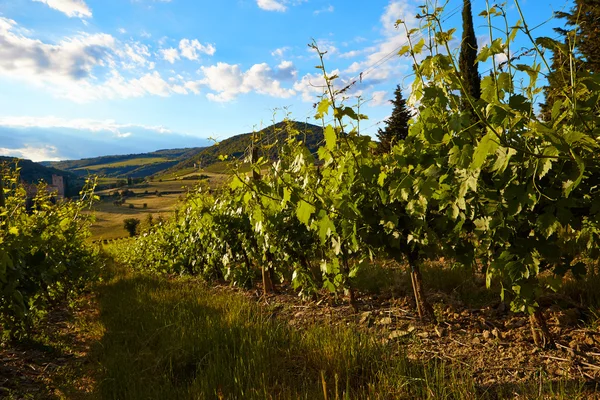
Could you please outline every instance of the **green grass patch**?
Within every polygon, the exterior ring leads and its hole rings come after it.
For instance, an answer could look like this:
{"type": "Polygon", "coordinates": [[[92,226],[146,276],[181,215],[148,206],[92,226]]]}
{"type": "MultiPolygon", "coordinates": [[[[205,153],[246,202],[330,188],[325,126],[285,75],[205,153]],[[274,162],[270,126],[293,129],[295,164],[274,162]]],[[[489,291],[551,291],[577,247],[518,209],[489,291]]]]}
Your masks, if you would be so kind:
{"type": "Polygon", "coordinates": [[[299,328],[292,327],[282,318],[274,316],[273,309],[262,307],[243,296],[227,290],[215,290],[198,281],[190,279],[173,279],[123,271],[102,286],[99,293],[100,318],[105,330],[104,337],[93,348],[92,356],[99,369],[97,393],[103,399],[249,399],[382,399],[411,398],[450,399],[501,398],[519,393],[538,399],[538,393],[558,398],[578,398],[579,387],[570,387],[564,383],[547,382],[542,378],[530,388],[518,386],[486,388],[477,386],[470,371],[461,366],[439,361],[424,363],[406,358],[401,343],[383,341],[376,334],[349,326],[334,326],[321,322],[299,328]]]}
{"type": "Polygon", "coordinates": [[[110,168],[116,168],[132,166],[140,166],[159,163],[170,161],[172,161],[168,159],[163,157],[144,157],[140,158],[137,158],[111,163],[91,165],[83,167],[76,168],[75,170],[88,170],[93,171],[110,168]]]}

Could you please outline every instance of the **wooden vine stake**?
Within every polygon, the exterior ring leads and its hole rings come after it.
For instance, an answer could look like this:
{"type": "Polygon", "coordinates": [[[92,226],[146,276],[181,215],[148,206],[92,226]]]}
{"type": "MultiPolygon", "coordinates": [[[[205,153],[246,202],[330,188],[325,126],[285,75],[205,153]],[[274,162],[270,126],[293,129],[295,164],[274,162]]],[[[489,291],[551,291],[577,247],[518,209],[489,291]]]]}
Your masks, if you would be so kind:
{"type": "Polygon", "coordinates": [[[533,337],[535,345],[541,348],[552,348],[555,346],[554,341],[552,335],[549,330],[545,319],[541,309],[537,308],[535,312],[530,315],[530,324],[533,337]]]}
{"type": "Polygon", "coordinates": [[[425,319],[435,321],[435,316],[433,308],[427,301],[424,291],[422,275],[420,269],[418,262],[418,256],[411,254],[408,256],[411,269],[411,281],[415,297],[415,300],[418,314],[421,319],[425,319]]]}
{"type": "MultiPolygon", "coordinates": [[[[272,277],[272,258],[271,254],[267,249],[266,253],[267,261],[267,266],[262,265],[261,268],[263,287],[263,294],[265,295],[273,292],[274,287],[272,277]]],[[[251,152],[251,164],[254,165],[258,160],[258,148],[252,143],[251,152]]],[[[252,171],[254,181],[258,181],[262,178],[260,172],[253,168],[253,173],[252,171]]]]}

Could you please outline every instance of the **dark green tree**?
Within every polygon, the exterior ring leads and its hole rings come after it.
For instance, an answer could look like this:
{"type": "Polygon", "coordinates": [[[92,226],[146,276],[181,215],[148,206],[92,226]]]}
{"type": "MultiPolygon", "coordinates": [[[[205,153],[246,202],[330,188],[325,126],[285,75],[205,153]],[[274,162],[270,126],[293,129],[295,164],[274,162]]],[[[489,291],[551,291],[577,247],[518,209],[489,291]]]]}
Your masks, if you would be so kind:
{"type": "Polygon", "coordinates": [[[578,54],[583,67],[587,70],[596,73],[600,71],[600,0],[575,0],[573,8],[568,12],[561,12],[557,13],[557,17],[566,19],[565,25],[572,29],[555,29],[565,37],[567,43],[574,44],[577,55],[578,54]]]}
{"type": "Polygon", "coordinates": [[[548,85],[544,87],[545,102],[541,104],[541,115],[544,120],[549,121],[551,117],[552,108],[557,98],[560,98],[563,94],[564,90],[570,86],[570,64],[568,55],[568,46],[557,41],[555,50],[553,52],[551,60],[550,70],[547,76],[548,85]]]}
{"type": "Polygon", "coordinates": [[[136,218],[128,218],[123,221],[125,230],[127,230],[130,236],[130,237],[134,237],[138,232],[138,228],[140,224],[140,220],[136,218]]]}
{"type": "Polygon", "coordinates": [[[399,141],[403,140],[407,137],[408,133],[409,122],[412,117],[411,113],[407,107],[406,102],[403,97],[400,85],[398,85],[395,90],[394,94],[395,96],[393,100],[390,100],[394,107],[391,116],[385,121],[386,125],[384,129],[379,129],[376,135],[379,142],[377,151],[380,153],[385,153],[390,152],[393,145],[399,141]]]}
{"type": "Polygon", "coordinates": [[[459,58],[459,68],[462,82],[465,88],[465,92],[462,97],[462,106],[463,110],[470,109],[470,106],[466,96],[470,96],[475,100],[479,100],[481,93],[480,89],[481,81],[478,69],[478,65],[476,61],[478,49],[477,41],[474,30],[470,0],[464,0],[462,15],[463,25],[463,29],[461,47],[459,58]]]}
{"type": "Polygon", "coordinates": [[[583,70],[593,73],[600,73],[600,0],[575,0],[572,8],[567,12],[557,12],[556,16],[565,20],[565,28],[554,28],[562,37],[561,41],[557,42],[553,51],[551,69],[547,77],[549,83],[545,88],[545,103],[541,104],[542,118],[549,120],[555,100],[563,95],[565,89],[571,85],[571,73],[576,73],[583,70]],[[568,57],[571,53],[575,56],[572,60],[568,57]]]}

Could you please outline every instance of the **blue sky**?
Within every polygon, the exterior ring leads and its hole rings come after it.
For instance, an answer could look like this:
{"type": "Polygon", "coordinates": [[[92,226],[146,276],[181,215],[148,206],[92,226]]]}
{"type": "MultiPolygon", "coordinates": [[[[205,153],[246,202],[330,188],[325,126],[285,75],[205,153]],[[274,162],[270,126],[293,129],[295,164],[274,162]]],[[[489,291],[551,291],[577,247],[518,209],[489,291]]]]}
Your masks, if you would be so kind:
{"type": "MultiPolygon", "coordinates": [[[[351,94],[368,102],[360,110],[371,118],[362,124],[367,134],[374,134],[391,110],[389,100],[396,84],[402,84],[408,91],[411,80],[409,60],[393,55],[406,39],[404,32],[393,25],[399,17],[416,26],[419,1],[355,0],[1,0],[0,8],[0,155],[10,155],[39,160],[71,159],[109,154],[135,153],[165,148],[201,146],[207,144],[206,137],[221,139],[271,124],[274,109],[287,108],[292,119],[307,120],[320,90],[316,56],[306,45],[313,39],[327,52],[327,69],[341,74],[341,84],[355,80],[363,71],[363,80],[354,85],[351,94]]],[[[520,0],[529,23],[533,27],[551,17],[553,11],[570,7],[570,1],[548,1],[520,0]]],[[[478,14],[485,8],[485,0],[473,0],[473,12],[480,45],[486,42],[487,29],[478,14]]],[[[460,0],[449,0],[446,25],[460,28],[460,0]]],[[[536,29],[536,35],[556,36],[550,29],[561,22],[554,20],[536,29]]],[[[509,0],[506,8],[512,21],[517,19],[513,1],[509,0]]],[[[280,120],[285,112],[279,112],[275,119],[280,120]]]]}

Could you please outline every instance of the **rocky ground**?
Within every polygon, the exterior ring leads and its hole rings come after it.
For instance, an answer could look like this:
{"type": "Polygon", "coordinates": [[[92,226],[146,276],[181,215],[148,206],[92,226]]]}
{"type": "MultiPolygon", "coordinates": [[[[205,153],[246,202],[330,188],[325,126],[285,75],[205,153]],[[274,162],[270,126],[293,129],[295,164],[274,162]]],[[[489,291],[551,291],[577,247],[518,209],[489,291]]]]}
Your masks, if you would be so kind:
{"type": "MultiPolygon", "coordinates": [[[[263,297],[258,290],[253,293],[243,292],[248,296],[253,297],[269,310],[274,317],[282,319],[299,328],[316,323],[352,325],[376,335],[394,351],[403,352],[411,359],[421,361],[439,359],[464,368],[471,372],[479,385],[490,390],[499,385],[507,386],[549,380],[568,382],[583,386],[591,398],[600,398],[600,327],[582,322],[586,317],[580,308],[562,308],[555,305],[546,310],[544,314],[556,344],[553,348],[541,349],[534,344],[528,317],[520,313],[516,314],[509,311],[505,303],[500,302],[478,309],[470,309],[462,307],[443,293],[428,293],[436,311],[437,323],[421,322],[416,314],[413,300],[408,297],[395,298],[388,295],[363,296],[358,299],[359,312],[355,312],[351,306],[342,302],[332,305],[325,301],[305,302],[294,293],[284,292],[263,297]]],[[[233,290],[224,286],[221,290],[233,290]]]]}

